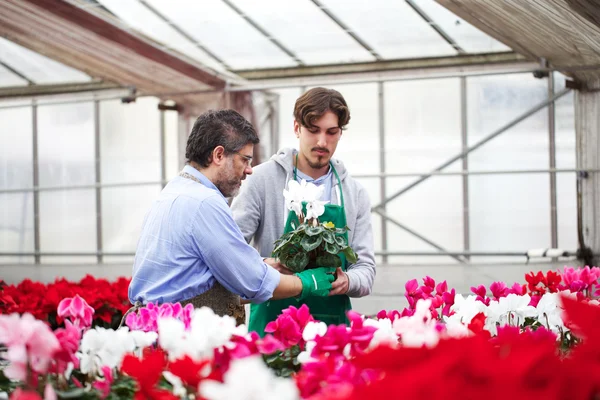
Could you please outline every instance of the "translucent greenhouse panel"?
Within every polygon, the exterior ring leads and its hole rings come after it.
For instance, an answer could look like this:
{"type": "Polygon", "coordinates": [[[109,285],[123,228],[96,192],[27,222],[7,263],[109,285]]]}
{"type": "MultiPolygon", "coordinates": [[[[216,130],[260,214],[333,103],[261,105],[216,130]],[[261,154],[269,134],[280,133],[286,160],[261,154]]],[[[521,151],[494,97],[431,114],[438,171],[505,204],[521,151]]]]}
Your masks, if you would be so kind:
{"type": "MultiPolygon", "coordinates": [[[[387,82],[384,88],[385,107],[384,112],[385,120],[386,173],[427,173],[461,151],[460,90],[458,79],[438,79],[406,82],[387,82]]],[[[441,176],[430,178],[386,204],[386,211],[391,217],[447,250],[458,251],[463,250],[462,181],[461,176],[441,176]]],[[[413,251],[436,252],[435,248],[398,227],[388,221],[388,247],[390,251],[413,251]]],[[[389,262],[408,263],[453,263],[453,259],[439,256],[425,257],[391,257],[389,262]]],[[[387,178],[387,196],[393,195],[420,177],[387,178]]],[[[454,171],[462,169],[459,160],[443,171],[454,171]]]]}
{"type": "MultiPolygon", "coordinates": [[[[18,193],[0,193],[0,252],[4,252],[29,253],[34,251],[33,205],[33,192],[22,192],[18,193]]],[[[0,264],[7,263],[34,263],[34,257],[28,256],[0,256],[0,264]]]]}
{"type": "MultiPolygon", "coordinates": [[[[558,243],[560,248],[572,251],[578,249],[577,226],[577,204],[576,183],[577,177],[575,173],[559,173],[557,177],[558,243]]],[[[576,146],[574,93],[569,93],[557,101],[555,107],[555,129],[556,151],[556,162],[557,168],[576,168],[576,146]]],[[[565,85],[565,75],[554,73],[555,91],[561,91],[565,85]]]]}
{"type": "MultiPolygon", "coordinates": [[[[21,108],[0,109],[0,190],[13,189],[28,189],[33,187],[32,130],[32,112],[30,106],[21,108]]],[[[33,192],[19,192],[17,193],[0,193],[0,252],[34,252],[33,233],[33,192]]],[[[11,262],[26,263],[33,262],[33,257],[0,257],[0,263],[7,263],[11,262]]]]}
{"type": "MultiPolygon", "coordinates": [[[[157,198],[162,188],[160,185],[149,185],[124,188],[102,188],[102,207],[103,227],[102,238],[104,251],[119,253],[127,252],[134,253],[138,242],[144,218],[153,203],[157,198]]],[[[109,263],[120,262],[132,262],[133,256],[106,256],[104,261],[109,263]]]]}
{"type": "Polygon", "coordinates": [[[327,85],[327,88],[334,89],[340,92],[346,101],[351,113],[351,119],[338,144],[334,157],[343,161],[350,174],[357,175],[379,172],[379,136],[378,99],[377,84],[370,83],[366,84],[338,85],[327,85]]]}
{"type": "Polygon", "coordinates": [[[110,101],[101,101],[100,106],[100,130],[101,178],[103,183],[117,183],[156,182],[160,181],[160,112],[157,108],[158,98],[139,98],[135,103],[123,104],[118,100],[110,101]]]}
{"type": "Polygon", "coordinates": [[[511,48],[489,36],[457,16],[447,9],[433,0],[418,0],[414,2],[445,32],[463,49],[468,53],[481,53],[510,51],[511,48]]]}
{"type": "MultiPolygon", "coordinates": [[[[526,251],[532,248],[547,247],[551,246],[549,182],[548,174],[513,174],[470,176],[469,181],[471,216],[470,222],[472,251],[526,251]]],[[[536,79],[528,74],[515,74],[468,78],[468,115],[469,145],[473,144],[523,114],[529,109],[547,99],[547,81],[536,79]]],[[[548,112],[546,108],[537,112],[472,153],[469,157],[469,169],[474,170],[524,170],[549,168],[548,141],[548,112]]],[[[480,261],[488,260],[501,261],[500,258],[476,258],[480,261]]]]}
{"type": "Polygon", "coordinates": [[[343,0],[323,0],[322,3],[330,10],[362,39],[366,42],[385,59],[395,59],[455,55],[456,51],[437,33],[411,8],[404,1],[370,0],[347,1],[343,0]]]}
{"type": "MultiPolygon", "coordinates": [[[[65,252],[96,252],[96,222],[95,189],[85,189],[83,190],[69,190],[40,192],[40,252],[60,253],[65,252]]],[[[71,263],[96,263],[96,256],[41,256],[41,262],[50,264],[71,263]]]]}
{"type": "Polygon", "coordinates": [[[165,155],[166,179],[168,180],[176,176],[183,166],[183,160],[180,166],[178,148],[179,143],[178,136],[178,132],[179,120],[178,113],[174,111],[164,111],[165,125],[165,155]]]}
{"type": "Polygon", "coordinates": [[[159,0],[147,0],[149,3],[190,35],[201,42],[233,69],[243,69],[292,66],[297,64],[291,58],[223,2],[219,0],[207,0],[200,2],[192,2],[185,0],[173,0],[166,2],[159,0]]]}
{"type": "MultiPolygon", "coordinates": [[[[361,184],[368,194],[372,205],[380,201],[380,182],[378,178],[366,178],[356,177],[357,181],[361,184]]],[[[371,220],[375,252],[378,252],[382,250],[382,242],[381,217],[375,213],[371,213],[371,220]]],[[[376,263],[381,263],[381,256],[376,256],[376,263]]],[[[352,171],[350,171],[351,175],[352,171]]]]}
{"type": "Polygon", "coordinates": [[[302,93],[301,88],[291,88],[287,89],[281,89],[273,90],[273,92],[279,95],[279,109],[278,113],[279,121],[279,138],[278,140],[280,149],[288,147],[298,148],[298,140],[294,134],[293,127],[294,119],[293,112],[295,103],[297,99],[302,93]]]}
{"type": "MultiPolygon", "coordinates": [[[[472,145],[513,120],[547,99],[547,81],[543,79],[535,79],[531,74],[515,74],[467,78],[467,89],[468,129],[469,145],[472,145]]],[[[549,168],[548,147],[548,109],[544,108],[484,145],[469,155],[469,169],[476,170],[529,169],[545,169],[549,168]]]]}
{"type": "MultiPolygon", "coordinates": [[[[551,243],[549,188],[549,181],[548,176],[541,174],[519,174],[517,175],[502,175],[472,176],[469,183],[470,195],[470,222],[471,246],[473,251],[484,252],[525,252],[529,249],[550,247],[551,243]]],[[[504,258],[500,257],[473,257],[474,262],[492,261],[496,262],[505,261],[519,261],[524,260],[513,257],[504,258]]]]}
{"type": "Polygon", "coordinates": [[[15,74],[8,69],[0,65],[0,87],[24,86],[27,86],[28,84],[27,80],[24,79],[15,74]]]}
{"type": "Polygon", "coordinates": [[[0,189],[21,189],[33,187],[33,153],[32,130],[32,111],[31,107],[21,107],[19,108],[0,109],[0,189]]]}
{"type": "Polygon", "coordinates": [[[84,73],[21,46],[6,39],[0,37],[0,60],[4,61],[9,63],[11,67],[18,71],[36,84],[47,84],[73,82],[83,82],[90,81],[91,77],[84,73]]]}
{"type": "Polygon", "coordinates": [[[233,0],[233,3],[274,37],[294,53],[306,64],[319,64],[353,62],[374,61],[374,57],[324,13],[314,3],[307,1],[301,1],[257,0],[250,2],[243,0],[233,0]]]}
{"type": "MultiPolygon", "coordinates": [[[[97,0],[104,6],[124,22],[124,24],[131,27],[148,36],[167,47],[178,51],[186,56],[194,59],[218,71],[225,71],[224,66],[163,20],[137,0],[132,1],[110,0],[97,0]]],[[[198,42],[203,43],[202,38],[198,42]]]]}
{"type": "MultiPolygon", "coordinates": [[[[56,186],[89,185],[95,183],[95,145],[94,122],[94,103],[74,103],[62,105],[46,105],[38,107],[38,137],[39,181],[41,187],[56,186]]],[[[95,213],[91,209],[89,213],[95,213]]]]}

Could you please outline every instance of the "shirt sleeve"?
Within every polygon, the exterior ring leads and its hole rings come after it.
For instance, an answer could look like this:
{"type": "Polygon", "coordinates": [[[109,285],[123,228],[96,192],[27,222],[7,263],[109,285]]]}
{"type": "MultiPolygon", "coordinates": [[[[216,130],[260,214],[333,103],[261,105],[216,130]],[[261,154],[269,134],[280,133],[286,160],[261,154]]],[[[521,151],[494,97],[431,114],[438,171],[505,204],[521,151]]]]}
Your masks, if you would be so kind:
{"type": "Polygon", "coordinates": [[[367,192],[361,187],[359,191],[357,206],[357,219],[351,246],[357,254],[357,262],[348,266],[347,274],[349,281],[349,288],[347,294],[350,297],[361,297],[369,295],[371,293],[376,273],[373,236],[371,220],[370,201],[367,192]]]}
{"type": "Polygon", "coordinates": [[[230,209],[220,197],[214,196],[203,201],[191,223],[191,237],[209,270],[216,280],[228,290],[246,300],[256,303],[261,303],[270,299],[280,280],[280,273],[265,263],[258,252],[246,242],[240,230],[233,219],[230,209]]]}

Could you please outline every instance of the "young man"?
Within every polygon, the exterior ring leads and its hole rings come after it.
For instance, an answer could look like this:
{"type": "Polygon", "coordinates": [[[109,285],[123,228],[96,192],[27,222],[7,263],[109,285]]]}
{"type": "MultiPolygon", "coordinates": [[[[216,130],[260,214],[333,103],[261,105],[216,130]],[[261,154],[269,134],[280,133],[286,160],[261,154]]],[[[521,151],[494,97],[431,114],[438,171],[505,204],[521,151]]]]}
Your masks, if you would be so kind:
{"type": "MultiPolygon", "coordinates": [[[[234,218],[248,243],[252,240],[263,257],[270,257],[276,240],[291,228],[285,224],[289,213],[285,208],[283,191],[291,179],[302,180],[325,186],[323,201],[327,201],[325,221],[331,221],[337,226],[349,226],[348,243],[358,255],[358,261],[350,266],[343,262],[343,267],[336,270],[336,277],[328,298],[305,297],[301,302],[293,299],[272,301],[259,305],[252,305],[249,328],[263,335],[266,324],[275,319],[282,309],[306,303],[315,318],[330,324],[347,323],[345,312],[351,308],[349,297],[361,297],[370,294],[375,276],[375,266],[369,195],[364,188],[350,176],[341,161],[332,158],[343,131],[350,119],[349,109],[342,95],[333,89],[313,88],[297,99],[294,110],[294,132],[299,141],[299,150],[287,148],[281,150],[268,161],[256,167],[255,172],[243,185],[239,195],[233,200],[232,209],[234,218]]],[[[285,274],[285,269],[270,258],[265,259],[285,274]]]]}
{"type": "Polygon", "coordinates": [[[334,269],[321,268],[311,273],[304,271],[293,276],[283,275],[265,263],[256,250],[247,244],[233,219],[226,198],[236,194],[246,176],[251,175],[253,147],[259,140],[253,126],[238,113],[232,110],[208,111],[198,118],[188,139],[186,150],[187,164],[179,174],[166,185],[146,216],[137,248],[129,291],[129,298],[132,303],[171,302],[192,303],[195,307],[209,306],[218,314],[234,316],[239,323],[244,323],[244,308],[240,303],[240,297],[245,301],[260,303],[272,299],[281,299],[290,297],[327,296],[332,286],[334,269]]]}

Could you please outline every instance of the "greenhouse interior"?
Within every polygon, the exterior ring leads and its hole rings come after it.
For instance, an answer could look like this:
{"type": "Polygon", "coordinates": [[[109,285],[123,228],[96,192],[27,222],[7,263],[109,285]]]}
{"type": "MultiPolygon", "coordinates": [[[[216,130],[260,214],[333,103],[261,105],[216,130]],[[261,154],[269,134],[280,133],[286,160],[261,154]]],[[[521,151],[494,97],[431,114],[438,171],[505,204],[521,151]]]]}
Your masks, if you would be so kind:
{"type": "MultiPolygon", "coordinates": [[[[394,343],[398,365],[407,346],[441,350],[446,337],[481,337],[473,321],[482,314],[487,334],[500,339],[503,325],[519,326],[521,334],[549,330],[563,348],[573,349],[573,358],[552,358],[554,385],[526,389],[553,398],[595,398],[600,395],[598,372],[571,394],[563,392],[577,371],[599,370],[598,360],[579,358],[579,338],[600,335],[600,268],[600,54],[600,3],[587,0],[0,0],[0,318],[21,315],[0,322],[1,358],[0,392],[11,398],[134,398],[156,398],[162,390],[173,398],[312,399],[397,398],[388,394],[411,375],[396,365],[381,380],[356,368],[381,364],[386,355],[376,346],[394,343]],[[327,155],[342,162],[347,173],[338,184],[346,198],[347,234],[334,230],[352,257],[333,257],[342,268],[322,276],[334,293],[308,296],[310,285],[318,294],[318,275],[286,269],[283,260],[265,252],[259,236],[250,241],[240,218],[256,211],[256,236],[267,230],[276,210],[287,213],[284,202],[273,208],[248,209],[253,200],[268,204],[289,189],[264,176],[282,149],[295,149],[296,161],[289,166],[317,182],[301,165],[302,141],[317,137],[295,113],[297,103],[318,88],[332,89],[343,97],[351,118],[345,127],[331,105],[325,112],[340,121],[336,139],[330,130],[318,140],[337,140],[327,155]],[[144,361],[141,351],[123,350],[118,360],[101,365],[82,347],[70,356],[87,380],[80,388],[62,375],[59,360],[51,374],[46,367],[15,361],[9,331],[25,326],[25,312],[55,330],[77,328],[85,344],[85,324],[103,327],[141,329],[146,336],[135,341],[167,352],[172,366],[178,354],[193,357],[196,374],[192,384],[173,370],[148,386],[132,363],[144,361]],[[185,320],[181,310],[190,297],[153,297],[150,279],[163,280],[164,287],[181,294],[194,292],[177,285],[215,282],[235,297],[251,333],[254,317],[273,304],[288,310],[260,329],[251,354],[262,354],[266,363],[224,352],[234,360],[223,378],[203,385],[196,364],[209,352],[191,338],[210,334],[192,325],[202,316],[226,335],[237,335],[235,323],[215,322],[197,308],[186,323],[187,333],[161,327],[155,308],[183,302],[167,314],[185,320]],[[223,153],[247,158],[239,199],[229,195],[187,155],[199,118],[211,110],[234,110],[252,126],[260,142],[223,153]],[[150,222],[175,185],[182,185],[189,167],[199,176],[191,178],[227,201],[219,217],[234,224],[198,228],[222,257],[214,266],[200,244],[197,255],[161,254],[164,237],[152,242],[153,235],[191,235],[193,243],[205,243],[171,219],[154,232],[150,222]],[[318,308],[333,312],[343,301],[341,322],[369,337],[370,342],[345,343],[340,353],[320,347],[335,323],[318,325],[318,308]],[[565,310],[599,323],[569,325],[558,314],[565,310]],[[154,329],[133,318],[142,306],[154,312],[154,329]],[[318,373],[308,366],[328,357],[338,363],[318,373]],[[254,387],[236,388],[245,373],[258,376],[254,387]],[[408,320],[423,312],[425,325],[410,330],[408,320]],[[308,323],[296,314],[306,304],[315,310],[308,323]],[[273,301],[287,283],[303,287],[273,301]],[[251,199],[256,189],[264,181],[266,199],[251,199]],[[118,306],[99,298],[112,291],[118,306]],[[293,319],[297,338],[293,340],[290,326],[282,318],[293,319]],[[228,266],[226,260],[240,260],[244,265],[228,266]],[[239,275],[250,276],[233,283],[227,280],[239,275]],[[355,368],[342,377],[339,367],[355,368]],[[113,375],[98,371],[108,364],[113,375]],[[362,198],[369,205],[355,211],[362,198]],[[21,364],[21,376],[10,368],[21,364]],[[88,307],[96,316],[87,322],[88,307]],[[279,286],[266,278],[275,275],[279,286]]],[[[425,398],[420,382],[402,398],[425,398]]],[[[473,393],[452,386],[457,398],[480,398],[473,393]]],[[[212,347],[237,348],[239,341],[224,339],[212,347]]],[[[480,397],[494,398],[493,376],[480,397]]],[[[316,201],[333,209],[340,196],[316,201]]],[[[328,231],[327,221],[315,217],[313,226],[328,231]]],[[[224,168],[212,152],[209,168],[224,168]]],[[[332,160],[319,176],[337,171],[332,160]]],[[[511,371],[517,381],[528,373],[511,371]]],[[[320,274],[330,264],[315,264],[320,274]]],[[[481,359],[481,363],[501,363],[495,359],[481,359]]],[[[431,376],[447,379],[436,369],[431,376]]],[[[473,347],[463,339],[456,346],[473,347]]]]}

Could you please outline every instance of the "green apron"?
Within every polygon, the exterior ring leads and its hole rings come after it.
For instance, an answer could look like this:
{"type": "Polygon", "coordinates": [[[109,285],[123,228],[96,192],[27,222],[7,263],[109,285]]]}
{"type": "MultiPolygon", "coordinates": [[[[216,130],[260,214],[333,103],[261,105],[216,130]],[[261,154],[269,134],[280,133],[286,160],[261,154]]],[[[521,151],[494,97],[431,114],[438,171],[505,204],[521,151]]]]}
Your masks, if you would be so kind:
{"type": "MultiPolygon", "coordinates": [[[[345,294],[326,297],[310,297],[306,299],[300,300],[292,298],[277,300],[270,300],[260,304],[251,304],[248,331],[256,331],[262,338],[265,334],[264,329],[269,322],[275,321],[282,311],[290,306],[300,307],[302,304],[306,304],[309,308],[311,315],[317,320],[323,321],[327,324],[349,324],[346,313],[351,307],[350,298],[345,294]]],[[[337,180],[340,192],[340,205],[325,204],[325,213],[318,218],[320,222],[331,222],[337,227],[342,227],[347,226],[341,182],[336,170],[330,162],[330,165],[337,180]]],[[[290,211],[285,225],[284,234],[293,230],[292,223],[297,227],[299,222],[295,212],[290,211]]],[[[342,261],[342,270],[346,272],[347,264],[344,254],[339,255],[342,261]]],[[[343,236],[348,242],[348,236],[346,232],[343,236]]],[[[296,179],[296,169],[294,169],[294,179],[296,179]]]]}

